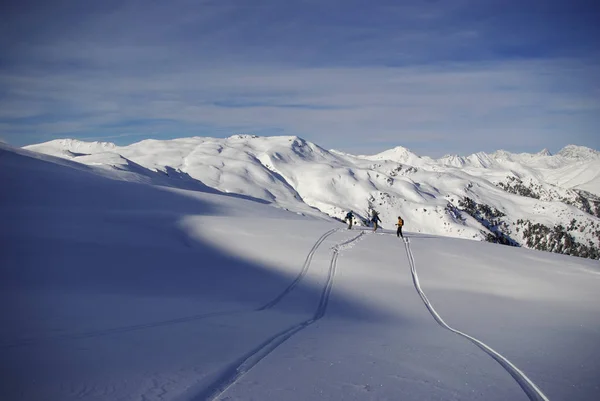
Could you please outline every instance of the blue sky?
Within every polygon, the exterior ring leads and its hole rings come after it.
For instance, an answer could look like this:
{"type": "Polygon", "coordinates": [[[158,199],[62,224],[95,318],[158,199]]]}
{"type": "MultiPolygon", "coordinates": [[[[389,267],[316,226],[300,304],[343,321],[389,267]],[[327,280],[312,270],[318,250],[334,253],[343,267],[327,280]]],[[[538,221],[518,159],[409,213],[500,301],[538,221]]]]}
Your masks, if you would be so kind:
{"type": "Polygon", "coordinates": [[[361,154],[378,152],[401,144],[422,155],[464,154],[501,149],[517,152],[559,149],[571,143],[600,149],[600,7],[595,1],[477,0],[366,1],[362,0],[181,0],[161,1],[135,0],[91,2],[63,0],[47,1],[3,1],[0,10],[0,140],[19,146],[66,137],[128,144],[147,138],[166,139],[193,135],[222,137],[242,132],[263,135],[297,135],[326,147],[361,154]]]}

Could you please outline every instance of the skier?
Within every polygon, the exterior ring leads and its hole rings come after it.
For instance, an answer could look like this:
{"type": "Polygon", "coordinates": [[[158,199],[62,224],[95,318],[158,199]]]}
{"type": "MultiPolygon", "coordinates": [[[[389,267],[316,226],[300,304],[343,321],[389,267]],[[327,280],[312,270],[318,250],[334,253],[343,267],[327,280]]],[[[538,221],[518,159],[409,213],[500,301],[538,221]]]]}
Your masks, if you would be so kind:
{"type": "Polygon", "coordinates": [[[382,222],[381,221],[379,217],[377,212],[375,211],[373,211],[373,213],[371,221],[373,222],[374,226],[374,232],[377,230],[378,226],[378,222],[382,222]]]}
{"type": "Polygon", "coordinates": [[[400,237],[400,235],[403,239],[402,228],[404,223],[402,218],[400,217],[402,216],[398,216],[398,221],[396,225],[398,227],[397,230],[397,237],[400,237]]]}
{"type": "Polygon", "coordinates": [[[351,230],[352,228],[353,220],[354,216],[352,210],[351,210],[346,214],[345,219],[348,223],[348,229],[351,230]]]}

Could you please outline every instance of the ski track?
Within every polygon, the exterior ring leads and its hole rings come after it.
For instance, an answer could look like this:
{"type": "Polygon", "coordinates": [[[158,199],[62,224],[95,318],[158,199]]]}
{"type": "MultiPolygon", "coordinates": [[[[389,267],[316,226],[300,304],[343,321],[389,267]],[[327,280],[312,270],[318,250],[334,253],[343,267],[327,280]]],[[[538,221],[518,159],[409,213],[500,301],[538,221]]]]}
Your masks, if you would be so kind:
{"type": "Polygon", "coordinates": [[[272,300],[256,310],[260,311],[265,310],[271,308],[281,301],[286,295],[290,293],[306,274],[315,252],[324,240],[335,232],[340,230],[338,229],[332,229],[321,236],[313,246],[309,252],[307,256],[303,265],[302,269],[296,278],[282,293],[272,300]]]}
{"type": "MultiPolygon", "coordinates": [[[[326,282],[323,288],[318,306],[314,314],[311,318],[290,327],[272,336],[238,360],[228,368],[210,385],[205,390],[198,394],[192,399],[193,401],[208,400],[215,400],[222,395],[255,366],[283,343],[297,333],[319,320],[325,315],[333,285],[333,280],[335,275],[340,248],[341,248],[357,240],[364,235],[364,231],[351,239],[343,242],[332,247],[332,257],[330,263],[326,282]]],[[[319,245],[323,238],[330,232],[328,232],[317,241],[319,245]]],[[[315,249],[310,251],[313,255],[317,247],[312,247],[315,249]]],[[[312,255],[307,258],[309,265],[312,255]]]]}
{"type": "Polygon", "coordinates": [[[405,247],[412,274],[414,286],[430,313],[438,324],[444,328],[469,340],[489,355],[505,369],[517,382],[531,401],[550,401],[539,388],[520,370],[507,359],[499,353],[481,341],[460,331],[453,328],[447,324],[437,312],[421,288],[416,269],[415,259],[410,246],[410,241],[407,236],[404,240],[405,247]]]}
{"type": "Polygon", "coordinates": [[[12,348],[33,345],[55,341],[74,340],[90,338],[129,332],[190,322],[215,317],[261,311],[269,309],[276,305],[295,288],[304,277],[307,272],[315,252],[327,237],[341,230],[339,229],[331,229],[325,233],[318,239],[309,252],[307,256],[300,272],[291,284],[279,295],[264,305],[258,308],[250,310],[239,310],[207,313],[199,315],[195,315],[161,321],[97,330],[73,334],[58,335],[44,338],[19,340],[11,343],[0,344],[0,349],[12,348]]]}

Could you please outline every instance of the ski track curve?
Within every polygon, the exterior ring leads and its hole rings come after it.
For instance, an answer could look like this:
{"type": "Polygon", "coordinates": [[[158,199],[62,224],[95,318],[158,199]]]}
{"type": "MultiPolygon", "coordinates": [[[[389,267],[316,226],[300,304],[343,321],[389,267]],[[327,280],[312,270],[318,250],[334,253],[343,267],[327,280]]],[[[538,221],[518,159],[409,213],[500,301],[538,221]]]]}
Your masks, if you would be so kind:
{"type": "Polygon", "coordinates": [[[228,368],[210,385],[203,391],[192,398],[192,401],[209,400],[216,400],[230,388],[262,360],[283,343],[297,333],[321,319],[325,315],[333,285],[337,264],[340,249],[357,240],[364,235],[364,231],[356,236],[332,247],[332,255],[329,266],[326,282],[322,290],[318,306],[313,316],[274,335],[266,340],[257,347],[246,354],[228,368]]]}
{"type": "Polygon", "coordinates": [[[467,334],[453,328],[447,324],[437,312],[423,291],[420,285],[419,279],[417,274],[414,256],[410,247],[410,240],[407,236],[404,240],[405,247],[415,288],[428,310],[436,322],[442,327],[450,331],[467,339],[485,352],[503,367],[515,380],[523,390],[531,401],[550,401],[545,395],[527,376],[506,358],[496,351],[481,341],[467,334]]]}
{"type": "Polygon", "coordinates": [[[0,344],[0,349],[5,349],[33,345],[55,341],[76,340],[123,333],[172,325],[186,323],[216,317],[267,310],[276,305],[297,286],[307,273],[309,267],[315,252],[327,237],[341,229],[331,229],[325,233],[317,240],[308,253],[302,268],[299,274],[285,290],[273,299],[262,306],[251,310],[238,310],[217,312],[213,312],[197,315],[186,316],[178,318],[132,325],[123,326],[77,333],[71,334],[58,335],[50,337],[33,339],[23,339],[8,343],[0,344]]]}

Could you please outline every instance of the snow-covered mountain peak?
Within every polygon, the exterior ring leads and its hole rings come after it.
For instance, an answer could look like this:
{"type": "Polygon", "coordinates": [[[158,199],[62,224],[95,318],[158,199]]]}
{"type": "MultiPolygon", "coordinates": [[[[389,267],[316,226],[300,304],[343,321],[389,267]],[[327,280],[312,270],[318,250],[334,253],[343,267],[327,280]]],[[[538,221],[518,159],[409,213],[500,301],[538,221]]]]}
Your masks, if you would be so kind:
{"type": "Polygon", "coordinates": [[[574,145],[567,145],[561,150],[556,154],[568,159],[585,160],[591,160],[600,158],[600,152],[596,150],[587,147],[574,145]]]}
{"type": "MultiPolygon", "coordinates": [[[[257,150],[277,149],[277,151],[281,151],[284,149],[288,149],[298,154],[305,154],[314,151],[325,151],[318,146],[298,136],[279,136],[265,137],[249,134],[236,134],[225,139],[225,143],[232,145],[237,146],[241,143],[257,150]]],[[[221,141],[223,140],[215,139],[215,141],[221,141]]]]}
{"type": "Polygon", "coordinates": [[[363,158],[370,160],[387,160],[404,164],[419,165],[422,163],[422,158],[403,146],[398,146],[393,148],[374,155],[368,156],[360,156],[363,158]]]}
{"type": "Polygon", "coordinates": [[[464,166],[466,163],[465,159],[461,156],[457,155],[449,155],[451,154],[442,157],[442,158],[438,159],[438,163],[442,164],[444,166],[455,167],[459,168],[464,166]]]}
{"type": "Polygon", "coordinates": [[[489,168],[494,165],[496,161],[512,161],[513,154],[504,150],[500,150],[490,154],[483,152],[478,152],[465,157],[457,155],[447,155],[437,160],[438,163],[448,167],[455,167],[459,168],[468,166],[478,168],[489,168]]]}
{"type": "Polygon", "coordinates": [[[378,154],[380,155],[384,155],[388,157],[393,157],[393,156],[397,157],[416,156],[415,154],[411,152],[408,148],[401,146],[397,146],[393,148],[380,153],[378,154]]]}
{"type": "Polygon", "coordinates": [[[511,161],[514,155],[514,154],[510,152],[503,150],[499,150],[490,154],[490,157],[496,160],[500,160],[504,161],[506,160],[511,161]]]}
{"type": "Polygon", "coordinates": [[[493,157],[484,152],[477,152],[467,157],[467,161],[472,165],[478,167],[488,168],[495,163],[493,157]]]}
{"type": "Polygon", "coordinates": [[[297,158],[304,161],[321,161],[326,160],[330,162],[336,157],[328,151],[322,148],[316,144],[297,136],[281,136],[279,137],[266,137],[262,139],[265,141],[265,150],[269,153],[277,153],[281,155],[288,153],[290,157],[297,158]]]}
{"type": "Polygon", "coordinates": [[[546,148],[545,148],[536,154],[538,156],[552,156],[552,153],[546,148]]]}

